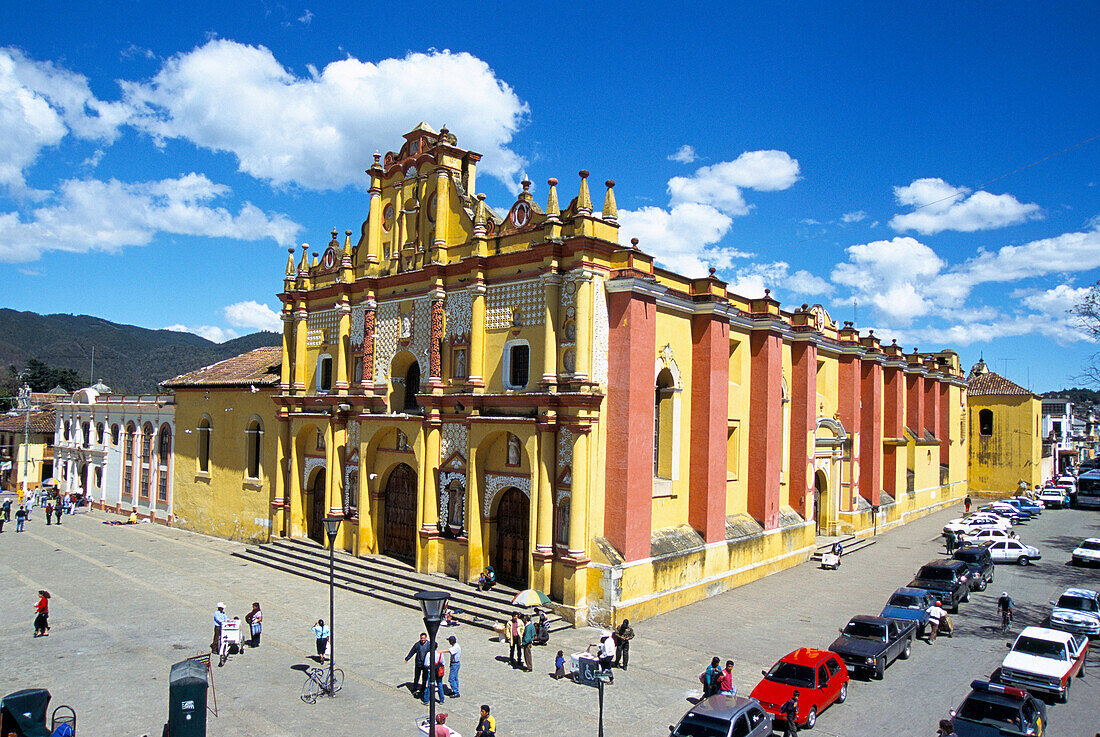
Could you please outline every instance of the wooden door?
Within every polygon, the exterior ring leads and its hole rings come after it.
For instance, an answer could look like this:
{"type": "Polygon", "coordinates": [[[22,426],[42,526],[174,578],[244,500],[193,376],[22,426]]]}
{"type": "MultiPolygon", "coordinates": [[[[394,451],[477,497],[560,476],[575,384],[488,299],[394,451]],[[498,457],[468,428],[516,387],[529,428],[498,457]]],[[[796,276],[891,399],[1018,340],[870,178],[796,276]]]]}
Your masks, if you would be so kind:
{"type": "Polygon", "coordinates": [[[519,588],[526,588],[528,575],[528,549],[529,503],[527,496],[517,489],[513,487],[504,491],[499,503],[498,512],[496,543],[496,571],[498,579],[519,588]]]}
{"type": "Polygon", "coordinates": [[[308,537],[325,546],[325,537],[323,525],[323,521],[326,515],[325,504],[325,482],[326,476],[325,469],[321,468],[315,473],[313,485],[310,490],[310,509],[307,527],[308,537]]]}
{"type": "Polygon", "coordinates": [[[402,463],[392,471],[386,484],[384,506],[384,530],[382,550],[384,554],[415,564],[416,517],[416,475],[408,465],[402,463]]]}

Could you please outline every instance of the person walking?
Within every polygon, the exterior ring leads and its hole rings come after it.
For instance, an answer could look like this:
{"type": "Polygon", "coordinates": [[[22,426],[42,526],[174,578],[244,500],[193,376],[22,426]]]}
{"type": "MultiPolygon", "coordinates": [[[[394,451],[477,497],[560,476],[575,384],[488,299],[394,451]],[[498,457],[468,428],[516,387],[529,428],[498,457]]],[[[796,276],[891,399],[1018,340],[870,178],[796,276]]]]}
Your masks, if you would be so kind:
{"type": "Polygon", "coordinates": [[[16,512],[16,531],[21,533],[24,529],[24,525],[28,515],[22,504],[16,512]]]}
{"type": "Polygon", "coordinates": [[[964,500],[964,513],[969,514],[971,507],[972,502],[971,498],[968,493],[964,500]]]}
{"type": "Polygon", "coordinates": [[[46,525],[49,526],[51,523],[51,518],[53,514],[53,505],[51,501],[47,501],[45,508],[46,525]]]}
{"type": "Polygon", "coordinates": [[[946,550],[948,555],[952,555],[956,549],[957,543],[957,539],[955,533],[949,530],[944,533],[946,550]]]}
{"type": "Polygon", "coordinates": [[[536,625],[525,615],[523,616],[524,626],[521,641],[522,645],[524,664],[524,671],[529,672],[533,671],[532,658],[532,648],[536,635],[536,625]]]}
{"type": "Polygon", "coordinates": [[[780,707],[780,712],[784,717],[786,725],[785,737],[796,737],[798,733],[798,726],[797,722],[798,714],[798,705],[799,693],[796,689],[789,700],[780,707]]]}
{"type": "Polygon", "coordinates": [[[486,704],[482,704],[480,708],[480,717],[475,730],[475,737],[496,737],[496,726],[495,719],[490,712],[490,706],[486,704]]]}
{"type": "Polygon", "coordinates": [[[7,499],[3,502],[2,509],[3,517],[6,522],[10,522],[11,516],[11,499],[7,499]]]}
{"type": "Polygon", "coordinates": [[[316,650],[320,663],[324,663],[327,655],[330,638],[330,629],[325,623],[323,619],[319,619],[317,623],[311,628],[315,638],[316,650]]]}
{"type": "Polygon", "coordinates": [[[510,647],[509,654],[509,661],[515,666],[522,667],[521,655],[522,639],[522,624],[520,620],[520,616],[518,612],[513,612],[512,617],[508,625],[508,630],[510,647]]]}
{"type": "Polygon", "coordinates": [[[222,624],[229,618],[225,612],[225,606],[224,602],[219,602],[216,607],[216,610],[213,616],[213,637],[211,645],[211,652],[215,653],[219,652],[220,646],[222,624]]]}
{"type": "Polygon", "coordinates": [[[427,693],[428,681],[428,658],[430,647],[427,634],[422,632],[417,642],[413,644],[405,659],[405,663],[414,658],[414,696],[419,697],[427,693]]]}
{"type": "Polygon", "coordinates": [[[48,636],[49,632],[48,618],[49,614],[49,600],[51,597],[48,591],[44,590],[39,590],[40,599],[35,606],[36,616],[34,621],[35,631],[33,637],[48,636]]]}
{"type": "Polygon", "coordinates": [[[63,512],[63,508],[60,499],[57,504],[54,508],[55,521],[57,525],[61,525],[61,516],[63,512]]]}
{"type": "Polygon", "coordinates": [[[436,696],[435,701],[440,704],[444,703],[445,699],[443,691],[443,680],[445,676],[445,671],[442,651],[437,650],[433,653],[429,653],[429,661],[432,669],[428,674],[428,679],[427,686],[423,692],[422,700],[425,705],[429,704],[430,695],[434,692],[436,696]]]}
{"type": "Polygon", "coordinates": [[[461,663],[461,647],[457,642],[457,638],[453,635],[446,638],[449,646],[445,651],[449,656],[448,679],[448,687],[452,698],[457,698],[460,696],[459,689],[459,674],[461,663]]]}
{"type": "Polygon", "coordinates": [[[615,654],[615,647],[610,631],[604,631],[598,644],[597,655],[601,670],[608,674],[608,682],[613,684],[614,678],[611,669],[613,665],[615,654]]]}
{"type": "Polygon", "coordinates": [[[717,693],[717,686],[718,674],[720,670],[720,660],[717,656],[712,658],[710,665],[700,674],[699,679],[702,685],[702,694],[704,699],[717,693]]]}
{"type": "Polygon", "coordinates": [[[249,645],[252,648],[259,648],[262,630],[262,613],[258,602],[253,602],[251,611],[245,615],[245,621],[250,627],[250,633],[251,637],[249,645]]]}
{"type": "Polygon", "coordinates": [[[553,677],[559,680],[562,678],[566,677],[564,652],[560,649],[555,656],[555,671],[553,677]]]}
{"type": "Polygon", "coordinates": [[[629,619],[625,619],[613,633],[613,639],[616,646],[616,652],[614,666],[621,667],[624,671],[628,668],[630,643],[634,636],[634,632],[629,623],[629,619]]]}
{"type": "Polygon", "coordinates": [[[732,670],[734,663],[732,660],[726,660],[725,667],[718,675],[718,693],[728,696],[735,696],[736,692],[732,678],[732,670]]]}
{"type": "Polygon", "coordinates": [[[929,627],[928,644],[934,643],[942,621],[947,617],[947,612],[941,606],[942,602],[938,600],[927,609],[929,617],[928,623],[929,627]]]}

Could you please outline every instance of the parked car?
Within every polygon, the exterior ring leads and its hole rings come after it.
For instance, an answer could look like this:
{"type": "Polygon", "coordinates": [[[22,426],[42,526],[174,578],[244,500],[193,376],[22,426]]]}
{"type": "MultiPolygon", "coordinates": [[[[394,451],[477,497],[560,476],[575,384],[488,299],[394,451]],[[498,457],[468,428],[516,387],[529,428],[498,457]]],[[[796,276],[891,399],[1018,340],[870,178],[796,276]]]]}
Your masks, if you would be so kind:
{"type": "Polygon", "coordinates": [[[1015,523],[1031,521],[1032,515],[1012,505],[1005,502],[996,502],[980,507],[978,512],[997,515],[1011,520],[1015,523]]]}
{"type": "Polygon", "coordinates": [[[1075,565],[1092,564],[1094,565],[1100,563],[1100,538],[1087,538],[1081,542],[1079,546],[1075,548],[1071,555],[1071,562],[1075,565]]]}
{"type": "Polygon", "coordinates": [[[972,690],[956,710],[951,711],[951,722],[958,737],[993,737],[997,735],[1040,737],[1047,735],[1046,705],[1024,690],[985,681],[975,680],[970,683],[972,690]]]}
{"type": "Polygon", "coordinates": [[[1041,501],[1033,500],[1027,497],[1021,496],[1015,496],[1002,500],[1004,503],[1012,505],[1029,514],[1033,517],[1041,515],[1044,507],[1041,501]]]}
{"type": "Polygon", "coordinates": [[[928,614],[927,609],[935,603],[937,594],[927,589],[903,587],[894,592],[881,612],[881,616],[896,619],[912,621],[916,623],[917,631],[917,637],[923,637],[928,621],[928,614]]]}
{"type": "Polygon", "coordinates": [[[699,702],[686,713],[675,726],[669,725],[670,737],[771,737],[773,718],[762,707],[756,699],[721,695],[714,695],[699,702]]]}
{"type": "Polygon", "coordinates": [[[991,514],[975,513],[963,518],[959,518],[949,521],[943,528],[943,532],[952,532],[958,534],[967,534],[979,529],[992,528],[1008,529],[1012,527],[1012,521],[1006,518],[991,514]]]}
{"type": "Polygon", "coordinates": [[[989,551],[989,546],[981,544],[968,544],[956,550],[953,555],[953,559],[966,563],[969,569],[969,585],[971,590],[984,591],[990,583],[994,581],[995,569],[992,557],[989,551]]]}
{"type": "Polygon", "coordinates": [[[1029,626],[1024,629],[1012,644],[1007,645],[1012,650],[1005,658],[999,671],[999,681],[1026,689],[1032,693],[1050,693],[1063,702],[1067,700],[1073,677],[1083,671],[1088,649],[1088,638],[1084,635],[1074,634],[1042,627],[1029,626]]]}
{"type": "Polygon", "coordinates": [[[845,627],[840,629],[840,636],[829,646],[829,650],[841,656],[849,670],[856,673],[864,672],[881,680],[888,665],[897,659],[909,659],[917,625],[915,621],[860,615],[851,618],[845,627]]]}
{"type": "Polygon", "coordinates": [[[970,593],[969,584],[969,566],[961,560],[941,559],[927,563],[919,569],[915,577],[907,586],[931,590],[951,612],[957,612],[960,602],[968,601],[970,593]]]}
{"type": "Polygon", "coordinates": [[[1093,636],[1100,635],[1100,594],[1093,590],[1080,588],[1069,588],[1057,600],[1050,602],[1054,607],[1050,615],[1050,628],[1093,636]]]}
{"type": "Polygon", "coordinates": [[[1041,554],[1038,548],[1026,545],[1018,540],[1003,540],[994,542],[990,546],[990,553],[995,563],[1000,562],[1015,562],[1022,566],[1026,566],[1032,561],[1041,559],[1041,554]]]}
{"type": "Polygon", "coordinates": [[[763,678],[752,691],[751,696],[759,701],[763,708],[774,716],[782,718],[779,712],[781,706],[791,698],[793,691],[798,690],[800,694],[797,721],[807,729],[814,727],[819,714],[833,703],[842,703],[846,700],[849,678],[848,670],[840,657],[830,651],[808,648],[800,648],[783,657],[769,671],[762,671],[763,678]]]}
{"type": "Polygon", "coordinates": [[[1047,508],[1055,509],[1059,509],[1067,507],[1069,502],[1069,496],[1066,490],[1061,487],[1046,487],[1041,490],[1039,494],[1039,499],[1045,504],[1047,508]]]}
{"type": "Polygon", "coordinates": [[[983,543],[991,543],[996,541],[1016,539],[1016,532],[1009,530],[1004,530],[996,528],[987,528],[962,536],[962,543],[969,545],[975,545],[983,543]]]}

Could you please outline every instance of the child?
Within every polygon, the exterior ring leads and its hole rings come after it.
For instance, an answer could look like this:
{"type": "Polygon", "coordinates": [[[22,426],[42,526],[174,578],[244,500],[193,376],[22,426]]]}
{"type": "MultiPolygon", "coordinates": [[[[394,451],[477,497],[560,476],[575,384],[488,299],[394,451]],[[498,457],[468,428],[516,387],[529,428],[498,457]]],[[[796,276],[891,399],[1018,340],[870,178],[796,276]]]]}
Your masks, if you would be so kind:
{"type": "Polygon", "coordinates": [[[554,679],[560,679],[566,676],[564,664],[565,662],[563,651],[559,650],[556,655],[555,660],[555,668],[554,679]]]}

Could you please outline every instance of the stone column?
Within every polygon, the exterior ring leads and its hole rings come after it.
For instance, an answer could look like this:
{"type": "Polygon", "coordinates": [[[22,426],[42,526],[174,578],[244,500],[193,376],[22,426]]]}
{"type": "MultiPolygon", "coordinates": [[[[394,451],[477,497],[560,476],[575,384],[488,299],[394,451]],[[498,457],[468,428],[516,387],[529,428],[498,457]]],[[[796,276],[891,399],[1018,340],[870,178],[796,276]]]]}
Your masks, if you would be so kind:
{"type": "Polygon", "coordinates": [[[295,323],[295,341],[293,375],[293,392],[304,393],[306,389],[305,383],[307,372],[306,368],[307,340],[308,327],[307,322],[308,315],[305,299],[299,299],[294,313],[295,323]]]}
{"type": "Polygon", "coordinates": [[[283,308],[280,316],[283,325],[282,342],[282,347],[279,389],[280,393],[287,393],[293,384],[292,369],[292,351],[294,347],[294,317],[291,305],[287,304],[283,308]]]}
{"type": "Polygon", "coordinates": [[[904,472],[906,466],[904,438],[904,427],[906,388],[906,376],[901,368],[887,365],[884,369],[884,386],[883,409],[884,421],[883,436],[891,442],[884,448],[883,469],[883,486],[886,492],[896,499],[898,494],[905,489],[904,472]]]}
{"type": "Polygon", "coordinates": [[[925,412],[924,402],[925,398],[924,389],[924,376],[918,372],[922,369],[913,369],[912,373],[906,373],[906,424],[917,436],[918,440],[923,439],[925,412]]]}
{"type": "Polygon", "coordinates": [[[569,540],[568,551],[571,558],[578,560],[587,560],[586,547],[588,539],[587,522],[588,494],[588,443],[589,437],[587,428],[573,429],[573,451],[571,471],[571,490],[569,540]]]}
{"type": "Polygon", "coordinates": [[[486,287],[479,279],[478,283],[473,287],[472,302],[472,315],[470,337],[470,352],[468,369],[467,384],[475,389],[484,389],[485,383],[482,374],[484,364],[485,304],[486,287]]]}
{"type": "Polygon", "coordinates": [[[288,484],[289,496],[288,505],[285,511],[286,517],[284,524],[285,533],[290,536],[299,536],[304,522],[304,502],[302,470],[299,460],[297,445],[292,429],[291,424],[288,420],[288,452],[289,456],[288,473],[288,484]]]}
{"type": "Polygon", "coordinates": [[[338,395],[348,395],[348,347],[350,339],[350,308],[346,296],[342,296],[337,304],[336,309],[338,316],[338,332],[336,344],[336,356],[334,357],[336,372],[333,388],[338,395]]]}
{"type": "Polygon", "coordinates": [[[950,465],[950,453],[953,435],[952,431],[950,395],[950,384],[942,379],[936,383],[939,394],[939,427],[937,434],[940,440],[940,463],[944,465],[950,465]]]}
{"type": "Polygon", "coordinates": [[[807,519],[807,495],[813,492],[814,480],[813,457],[814,453],[817,410],[817,344],[806,339],[792,344],[792,374],[791,397],[789,506],[807,519]]]}
{"type": "Polygon", "coordinates": [[[554,486],[556,478],[556,435],[554,425],[540,425],[537,436],[538,444],[538,478],[536,504],[537,508],[537,519],[535,541],[533,582],[541,591],[549,591],[552,578],[554,506],[554,486]]]}
{"type": "Polygon", "coordinates": [[[754,330],[750,337],[750,390],[756,399],[750,404],[748,444],[748,513],[768,530],[779,526],[781,456],[783,452],[782,391],[782,342],[780,334],[769,329],[754,330]]]}
{"type": "Polygon", "coordinates": [[[725,540],[726,500],[726,449],[728,426],[729,357],[729,323],[711,314],[692,316],[692,334],[690,446],[688,505],[688,524],[700,532],[708,543],[725,540]]]}
{"type": "Polygon", "coordinates": [[[851,444],[849,449],[850,469],[844,503],[841,508],[852,511],[857,511],[856,500],[860,493],[860,468],[859,464],[861,444],[859,436],[862,424],[861,385],[861,361],[858,357],[850,355],[841,355],[839,359],[839,379],[838,404],[841,422],[849,436],[851,444]]]}
{"type": "Polygon", "coordinates": [[[285,536],[286,512],[288,502],[288,477],[289,426],[286,407],[278,407],[277,412],[276,443],[274,481],[271,502],[271,525],[270,536],[285,536]]]}
{"type": "Polygon", "coordinates": [[[879,505],[881,501],[883,458],[883,381],[882,366],[879,361],[869,357],[862,360],[861,381],[860,465],[859,492],[873,507],[879,505]]]}
{"type": "Polygon", "coordinates": [[[468,558],[467,581],[476,580],[485,565],[485,555],[483,547],[483,528],[481,508],[481,501],[482,491],[478,482],[476,457],[478,448],[471,441],[467,463],[466,505],[467,549],[468,558]]]}
{"type": "Polygon", "coordinates": [[[592,319],[593,283],[591,278],[587,278],[576,281],[576,349],[574,378],[581,381],[587,381],[591,375],[591,345],[593,328],[592,319]]]}
{"type": "Polygon", "coordinates": [[[555,387],[557,382],[557,371],[558,345],[557,338],[560,327],[559,320],[561,277],[555,273],[550,273],[543,276],[544,319],[543,330],[543,372],[540,384],[548,388],[555,387]]]}

